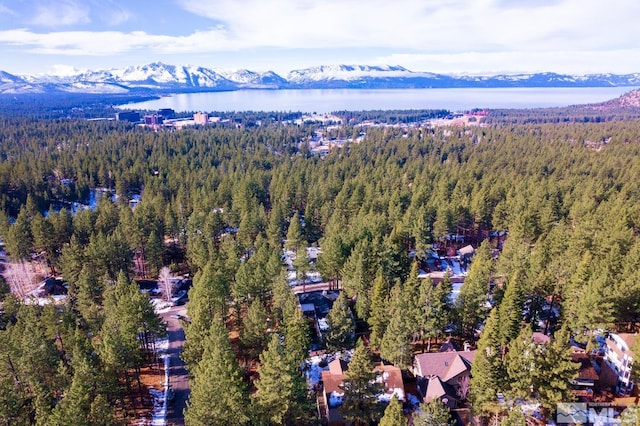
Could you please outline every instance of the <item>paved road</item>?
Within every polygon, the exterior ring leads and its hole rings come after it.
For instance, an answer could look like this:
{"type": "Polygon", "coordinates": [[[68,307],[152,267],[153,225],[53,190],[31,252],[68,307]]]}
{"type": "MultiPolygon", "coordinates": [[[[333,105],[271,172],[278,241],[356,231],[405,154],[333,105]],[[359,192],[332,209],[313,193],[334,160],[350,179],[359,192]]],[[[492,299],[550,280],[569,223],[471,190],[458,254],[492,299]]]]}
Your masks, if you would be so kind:
{"type": "Polygon", "coordinates": [[[168,356],[170,357],[170,367],[169,384],[175,391],[175,400],[167,408],[167,425],[184,426],[184,417],[183,413],[189,394],[189,389],[188,374],[184,362],[180,359],[180,355],[185,339],[184,331],[180,320],[170,316],[173,315],[185,315],[185,306],[174,306],[169,311],[161,313],[161,317],[167,322],[167,328],[169,340],[168,356]]]}

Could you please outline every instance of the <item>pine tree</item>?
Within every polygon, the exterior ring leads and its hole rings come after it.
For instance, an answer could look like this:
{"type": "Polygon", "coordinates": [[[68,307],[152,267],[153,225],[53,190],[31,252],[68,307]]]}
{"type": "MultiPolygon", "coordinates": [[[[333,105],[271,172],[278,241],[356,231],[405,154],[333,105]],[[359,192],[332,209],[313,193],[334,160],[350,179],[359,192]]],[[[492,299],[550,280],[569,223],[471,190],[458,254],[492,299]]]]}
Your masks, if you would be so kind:
{"type": "Polygon", "coordinates": [[[308,352],[311,347],[310,327],[306,318],[296,304],[293,308],[293,312],[289,315],[288,314],[284,324],[285,338],[285,345],[287,352],[290,356],[292,365],[301,365],[304,359],[308,356],[308,352]]]}
{"type": "Polygon", "coordinates": [[[572,276],[566,293],[563,305],[563,323],[567,326],[578,341],[587,341],[591,335],[593,330],[599,328],[607,328],[613,323],[614,315],[614,309],[610,287],[606,274],[601,268],[596,268],[591,252],[587,251],[572,276]]]}
{"type": "Polygon", "coordinates": [[[424,292],[422,283],[418,276],[419,270],[417,261],[413,260],[409,274],[402,286],[402,294],[404,309],[406,309],[404,313],[405,325],[406,329],[410,333],[412,340],[422,336],[424,331],[423,315],[425,311],[426,301],[426,295],[422,294],[424,292]]]}
{"type": "Polygon", "coordinates": [[[257,391],[255,395],[256,402],[261,411],[264,415],[272,424],[281,425],[286,424],[288,414],[292,407],[294,396],[295,381],[285,348],[280,341],[280,337],[276,332],[272,335],[266,350],[260,354],[260,364],[258,368],[259,379],[255,383],[257,391]]]}
{"type": "Polygon", "coordinates": [[[509,394],[515,399],[520,398],[526,399],[531,397],[531,393],[537,384],[535,377],[539,374],[538,370],[543,367],[539,364],[542,349],[533,341],[531,329],[525,326],[509,345],[509,351],[505,357],[505,368],[507,373],[510,386],[509,394]]]}
{"type": "Polygon", "coordinates": [[[486,415],[497,410],[497,393],[503,391],[505,387],[505,373],[502,361],[502,354],[498,331],[499,321],[498,309],[494,308],[491,312],[487,320],[478,344],[475,358],[471,370],[470,393],[470,398],[474,413],[486,415]]]}
{"type": "Polygon", "coordinates": [[[486,318],[487,312],[486,304],[490,278],[493,269],[491,251],[488,240],[484,240],[476,252],[467,276],[456,300],[456,311],[461,323],[462,332],[468,335],[473,335],[478,325],[486,318]]]}
{"type": "Polygon", "coordinates": [[[415,411],[412,420],[414,426],[444,426],[453,425],[454,423],[451,417],[451,413],[448,407],[439,399],[433,399],[431,402],[421,404],[419,410],[415,411]]]}
{"type": "Polygon", "coordinates": [[[540,363],[540,368],[537,369],[536,388],[538,396],[538,400],[544,408],[551,410],[555,408],[558,402],[569,401],[573,400],[573,395],[571,387],[571,381],[577,376],[579,369],[579,364],[571,361],[571,349],[569,345],[569,333],[564,328],[555,333],[552,342],[545,346],[545,350],[540,363]]]}
{"type": "Polygon", "coordinates": [[[383,384],[376,381],[376,375],[373,371],[373,367],[370,355],[362,341],[359,341],[354,352],[345,375],[343,386],[344,393],[343,402],[339,409],[345,419],[354,424],[365,425],[380,418],[381,412],[381,407],[376,397],[383,391],[383,384]]]}
{"type": "Polygon", "coordinates": [[[306,248],[306,241],[304,241],[300,217],[297,210],[291,219],[287,232],[285,246],[286,249],[295,251],[296,253],[301,250],[306,248]]]}
{"type": "Polygon", "coordinates": [[[49,421],[50,424],[58,426],[69,425],[90,425],[89,418],[91,407],[91,387],[92,375],[87,362],[83,359],[78,360],[74,360],[74,376],[70,387],[65,393],[64,397],[56,406],[49,421]]]}
{"type": "Polygon", "coordinates": [[[227,318],[227,303],[230,298],[230,292],[228,278],[219,258],[217,262],[209,261],[201,271],[196,274],[193,281],[193,285],[189,291],[189,298],[190,302],[187,307],[187,312],[191,321],[185,328],[186,340],[181,357],[190,367],[198,362],[202,354],[203,349],[202,344],[211,327],[212,320],[216,317],[227,318]]]}
{"type": "Polygon", "coordinates": [[[185,424],[191,426],[202,426],[218,424],[247,424],[250,420],[247,414],[247,409],[249,402],[247,387],[243,380],[243,374],[238,365],[230,346],[228,332],[222,320],[218,316],[212,323],[211,328],[203,344],[204,348],[202,359],[193,370],[193,376],[190,395],[185,412],[185,424]]]}
{"type": "Polygon", "coordinates": [[[4,238],[6,248],[12,259],[17,260],[25,259],[30,256],[33,244],[33,237],[31,231],[30,218],[25,208],[21,208],[14,224],[10,226],[7,234],[4,238]]]}
{"type": "Polygon", "coordinates": [[[331,351],[335,351],[352,348],[355,336],[355,323],[344,292],[341,292],[337,299],[335,300],[333,305],[327,316],[327,323],[329,327],[325,337],[327,348],[331,351]]]}
{"type": "Polygon", "coordinates": [[[371,244],[367,238],[357,243],[346,262],[343,268],[343,289],[350,298],[355,298],[355,312],[358,317],[366,321],[370,315],[371,295],[371,281],[373,281],[373,277],[370,272],[371,267],[368,258],[372,249],[371,244]]]}
{"type": "Polygon", "coordinates": [[[499,306],[500,328],[500,340],[503,347],[506,347],[512,339],[516,337],[520,331],[522,322],[523,300],[522,285],[520,281],[524,276],[516,270],[507,282],[503,298],[499,306]]]}
{"type": "Polygon", "coordinates": [[[267,341],[267,336],[266,331],[268,327],[267,320],[267,313],[263,304],[259,299],[255,299],[250,305],[246,315],[243,319],[243,331],[241,335],[241,339],[243,346],[253,354],[259,354],[265,348],[267,341]]]}
{"type": "Polygon", "coordinates": [[[447,271],[444,276],[441,282],[434,286],[430,295],[429,303],[430,319],[428,327],[430,331],[429,337],[432,336],[438,338],[444,335],[445,330],[452,320],[453,309],[454,309],[452,297],[453,288],[449,271],[447,271]]]}
{"type": "Polygon", "coordinates": [[[317,262],[317,269],[321,272],[322,276],[337,283],[341,277],[341,271],[349,253],[349,248],[345,242],[343,234],[345,228],[345,224],[338,214],[334,214],[325,231],[324,237],[319,241],[323,252],[319,254],[317,262]]]}
{"type": "Polygon", "coordinates": [[[408,426],[408,419],[404,416],[401,402],[397,399],[398,398],[394,395],[385,410],[382,418],[380,419],[379,426],[408,426]]]}
{"type": "Polygon", "coordinates": [[[370,344],[372,348],[379,349],[380,344],[385,332],[388,321],[388,316],[387,305],[388,301],[387,286],[380,270],[379,271],[374,282],[373,287],[370,316],[368,320],[370,332],[370,344]]]}
{"type": "Polygon", "coordinates": [[[380,354],[381,358],[388,361],[401,368],[408,368],[411,363],[412,349],[410,342],[412,331],[408,326],[408,322],[414,318],[409,318],[407,314],[408,310],[406,303],[406,299],[402,293],[402,286],[397,284],[392,290],[389,309],[390,320],[380,343],[380,354]]]}
{"type": "Polygon", "coordinates": [[[157,234],[155,229],[149,236],[146,242],[144,252],[148,265],[148,272],[150,276],[154,277],[158,275],[163,264],[164,244],[161,235],[157,234]]]}

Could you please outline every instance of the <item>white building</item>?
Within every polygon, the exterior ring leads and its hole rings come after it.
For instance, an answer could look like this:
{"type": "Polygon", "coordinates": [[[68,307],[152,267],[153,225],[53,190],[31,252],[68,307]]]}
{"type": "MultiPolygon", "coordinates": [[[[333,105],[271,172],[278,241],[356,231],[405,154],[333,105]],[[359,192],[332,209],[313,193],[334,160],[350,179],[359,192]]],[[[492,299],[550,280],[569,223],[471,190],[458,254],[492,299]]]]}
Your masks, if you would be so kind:
{"type": "Polygon", "coordinates": [[[633,387],[633,382],[631,372],[633,365],[634,354],[631,349],[637,336],[636,334],[623,333],[617,334],[611,333],[605,342],[604,351],[604,359],[611,368],[616,374],[618,379],[616,386],[616,391],[623,394],[629,393],[633,387]]]}

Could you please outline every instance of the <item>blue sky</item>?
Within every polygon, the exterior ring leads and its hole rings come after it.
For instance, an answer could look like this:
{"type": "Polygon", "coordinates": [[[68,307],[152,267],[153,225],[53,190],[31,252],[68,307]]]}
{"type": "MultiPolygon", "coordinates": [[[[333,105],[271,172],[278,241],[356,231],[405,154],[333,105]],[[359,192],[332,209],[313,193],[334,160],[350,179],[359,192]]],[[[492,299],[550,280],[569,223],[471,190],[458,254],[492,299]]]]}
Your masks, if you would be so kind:
{"type": "Polygon", "coordinates": [[[636,29],[640,13],[640,0],[258,0],[0,0],[0,69],[15,74],[42,73],[68,73],[72,70],[116,68],[159,61],[172,64],[186,64],[223,68],[247,68],[259,71],[273,70],[284,75],[292,69],[337,64],[401,65],[414,71],[426,71],[450,74],[487,74],[548,71],[578,74],[606,72],[621,73],[640,72],[640,33],[636,29]]]}

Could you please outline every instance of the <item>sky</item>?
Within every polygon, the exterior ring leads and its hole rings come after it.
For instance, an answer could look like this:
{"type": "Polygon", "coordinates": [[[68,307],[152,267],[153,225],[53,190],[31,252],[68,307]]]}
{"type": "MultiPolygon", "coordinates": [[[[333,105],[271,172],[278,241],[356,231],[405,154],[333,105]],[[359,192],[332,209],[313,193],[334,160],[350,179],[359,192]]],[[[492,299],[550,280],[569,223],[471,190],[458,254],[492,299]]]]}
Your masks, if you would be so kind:
{"type": "Polygon", "coordinates": [[[640,32],[636,30],[640,12],[640,0],[221,0],[0,0],[0,70],[15,74],[69,74],[80,70],[120,68],[160,61],[168,64],[230,69],[272,70],[284,76],[293,69],[335,64],[400,65],[413,71],[475,75],[484,74],[550,72],[575,74],[640,72],[640,32]]]}

